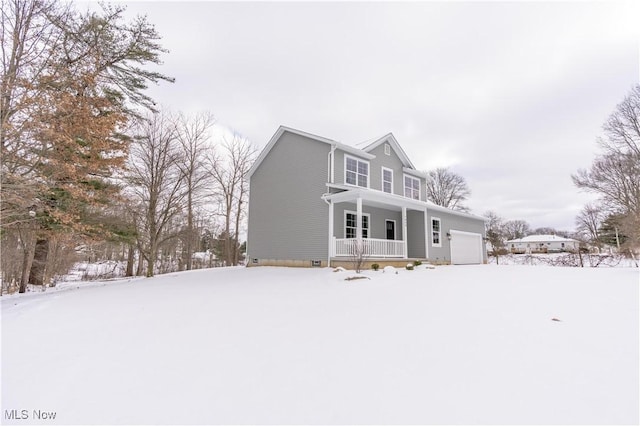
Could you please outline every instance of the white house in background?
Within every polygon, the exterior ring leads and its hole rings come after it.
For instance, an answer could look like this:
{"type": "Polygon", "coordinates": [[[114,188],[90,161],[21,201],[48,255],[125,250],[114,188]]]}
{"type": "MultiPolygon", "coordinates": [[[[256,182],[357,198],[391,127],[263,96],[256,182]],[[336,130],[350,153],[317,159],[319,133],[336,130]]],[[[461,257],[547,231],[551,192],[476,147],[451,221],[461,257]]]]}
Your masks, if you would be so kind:
{"type": "Polygon", "coordinates": [[[579,242],[576,240],[555,235],[531,235],[526,237],[507,241],[507,249],[513,253],[545,253],[552,252],[575,251],[579,250],[579,242]]]}

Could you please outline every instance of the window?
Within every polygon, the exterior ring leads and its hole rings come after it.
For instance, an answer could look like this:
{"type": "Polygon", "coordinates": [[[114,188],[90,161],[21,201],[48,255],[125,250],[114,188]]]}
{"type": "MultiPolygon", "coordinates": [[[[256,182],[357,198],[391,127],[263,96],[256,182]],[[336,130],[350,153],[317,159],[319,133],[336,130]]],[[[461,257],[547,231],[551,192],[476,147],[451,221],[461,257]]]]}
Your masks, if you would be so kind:
{"type": "MultiPolygon", "coordinates": [[[[356,238],[357,213],[353,212],[349,212],[345,211],[345,238],[356,238]]],[[[368,238],[369,222],[369,214],[362,213],[362,238],[368,238]]]]}
{"type": "Polygon", "coordinates": [[[353,157],[345,156],[345,183],[351,185],[363,187],[369,187],[369,163],[365,161],[359,160],[353,157]]]}
{"type": "Polygon", "coordinates": [[[389,193],[393,193],[393,170],[383,167],[382,168],[382,188],[383,192],[389,193]]]}
{"type": "Polygon", "coordinates": [[[391,153],[390,146],[389,144],[385,144],[384,147],[384,151],[385,155],[390,156],[390,151],[391,153]]]}
{"type": "Polygon", "coordinates": [[[413,199],[420,200],[420,179],[405,175],[404,178],[404,196],[413,199]]]}
{"type": "Polygon", "coordinates": [[[438,247],[442,246],[441,245],[441,220],[438,218],[432,218],[432,245],[438,247]]]}

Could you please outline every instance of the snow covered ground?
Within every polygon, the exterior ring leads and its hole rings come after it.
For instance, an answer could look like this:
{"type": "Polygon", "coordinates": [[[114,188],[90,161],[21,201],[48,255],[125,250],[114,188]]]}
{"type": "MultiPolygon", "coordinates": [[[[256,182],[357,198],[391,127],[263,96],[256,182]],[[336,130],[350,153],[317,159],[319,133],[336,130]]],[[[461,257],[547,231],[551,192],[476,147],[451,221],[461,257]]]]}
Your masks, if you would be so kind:
{"type": "Polygon", "coordinates": [[[447,266],[394,273],[366,271],[367,279],[345,281],[353,272],[333,272],[329,269],[219,268],[82,286],[73,284],[53,292],[2,297],[2,422],[6,424],[214,424],[361,424],[639,424],[639,273],[637,268],[567,268],[483,265],[479,266],[447,266]],[[55,413],[55,419],[37,420],[42,413],[55,413]]]}

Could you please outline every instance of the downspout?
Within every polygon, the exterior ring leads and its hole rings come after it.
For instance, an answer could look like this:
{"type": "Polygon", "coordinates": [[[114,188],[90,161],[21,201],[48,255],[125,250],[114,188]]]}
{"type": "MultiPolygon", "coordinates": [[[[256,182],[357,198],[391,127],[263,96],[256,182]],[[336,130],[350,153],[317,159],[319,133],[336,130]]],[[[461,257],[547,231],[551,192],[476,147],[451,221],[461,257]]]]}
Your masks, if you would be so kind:
{"type": "MultiPolygon", "coordinates": [[[[326,202],[329,207],[328,220],[328,238],[327,267],[331,267],[331,259],[333,251],[333,217],[334,213],[333,208],[333,202],[325,198],[331,194],[328,187],[328,192],[321,197],[326,202]]],[[[330,150],[328,154],[328,183],[334,184],[334,157],[335,157],[334,153],[336,149],[336,144],[332,144],[330,150]]]]}

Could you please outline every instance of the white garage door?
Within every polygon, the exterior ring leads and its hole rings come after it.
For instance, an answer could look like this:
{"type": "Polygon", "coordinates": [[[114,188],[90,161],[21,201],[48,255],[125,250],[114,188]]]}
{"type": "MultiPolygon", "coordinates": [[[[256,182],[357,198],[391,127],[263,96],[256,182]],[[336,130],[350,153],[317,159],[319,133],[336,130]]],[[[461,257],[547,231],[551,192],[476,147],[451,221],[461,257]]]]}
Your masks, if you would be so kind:
{"type": "Polygon", "coordinates": [[[461,231],[451,230],[451,239],[450,243],[451,251],[451,260],[452,264],[479,264],[483,263],[482,241],[482,234],[465,232],[461,231]]]}

